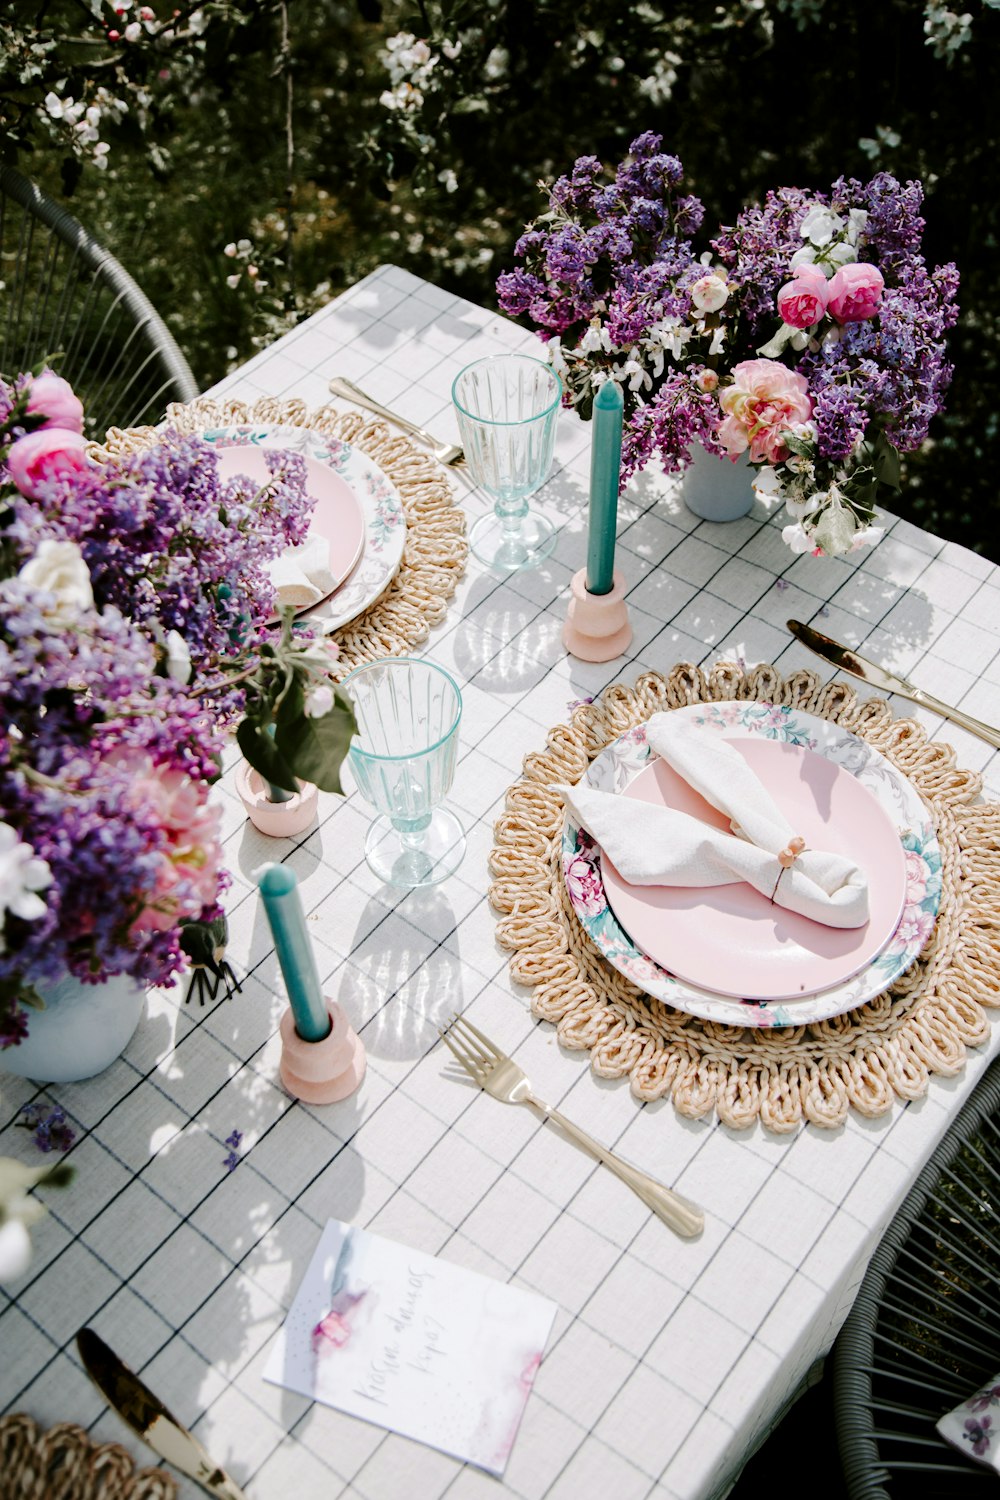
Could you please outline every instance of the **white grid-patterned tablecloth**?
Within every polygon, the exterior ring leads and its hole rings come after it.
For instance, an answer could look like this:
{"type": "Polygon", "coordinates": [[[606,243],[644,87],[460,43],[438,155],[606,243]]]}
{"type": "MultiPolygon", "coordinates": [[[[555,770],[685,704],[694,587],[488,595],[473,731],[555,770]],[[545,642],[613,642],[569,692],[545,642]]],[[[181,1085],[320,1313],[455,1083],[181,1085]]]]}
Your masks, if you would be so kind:
{"type": "MultiPolygon", "coordinates": [[[[319,828],[297,843],[266,841],[247,824],[228,775],[222,786],[230,891],[231,960],[244,981],[242,997],[201,1010],[181,1004],[181,992],[156,993],[125,1056],[97,1080],[40,1092],[64,1105],[80,1135],[73,1187],[47,1196],[52,1216],[37,1227],[30,1273],[0,1293],[0,1409],[25,1409],[45,1425],[68,1418],[139,1449],[81,1371],[72,1336],[89,1321],[257,1499],[469,1500],[503,1491],[522,1500],[705,1498],[724,1488],[836,1333],[883,1227],[989,1060],[984,1050],[955,1079],[933,1078],[926,1097],[874,1121],[853,1114],[837,1132],[806,1127],[790,1138],[681,1119],[667,1101],[639,1107],[624,1083],[593,1078],[586,1053],[565,1053],[510,979],[486,897],[493,820],[525,754],[576,701],[643,670],[726,657],[825,671],[783,628],[795,616],[895,667],[981,718],[1000,723],[1000,573],[986,560],[898,521],[876,550],[845,560],[794,559],[758,502],[748,518],[722,526],[697,522],[661,476],[641,475],[620,507],[618,563],[626,577],[634,637],[626,659],[595,667],[567,657],[561,643],[570,576],[584,561],[589,429],[563,413],[553,476],[536,502],[563,528],[555,557],[541,569],[500,579],[471,562],[455,601],[425,651],[459,678],[465,701],[458,775],[450,801],[470,831],[461,872],[430,892],[399,896],[369,874],[361,852],[369,813],[357,795],[322,798],[319,828]],[[263,1382],[265,1357],[328,1216],[341,1218],[554,1298],[560,1311],[502,1484],[450,1458],[263,1382]],[[345,1007],[367,1046],[369,1070],[358,1096],[315,1110],[289,1100],[276,1079],[282,982],[251,874],[266,858],[286,859],[297,873],[327,992],[345,1007]],[[705,1206],[706,1231],[695,1243],[676,1239],[616,1179],[519,1110],[506,1108],[446,1077],[435,1025],[460,1008],[518,1056],[539,1093],[628,1157],[705,1206]],[[239,1167],[227,1171],[225,1137],[242,1130],[239,1167]]],[[[393,267],[383,267],[225,381],[211,394],[327,401],[327,379],[339,373],[446,439],[457,438],[449,400],[453,375],[474,356],[537,345],[522,329],[393,267]]],[[[14,1117],[39,1090],[0,1076],[0,1152],[41,1160],[14,1117]]],[[[1000,793],[1000,766],[985,743],[899,700],[987,776],[987,794],[1000,793]]],[[[471,519],[485,507],[456,476],[471,519]]]]}

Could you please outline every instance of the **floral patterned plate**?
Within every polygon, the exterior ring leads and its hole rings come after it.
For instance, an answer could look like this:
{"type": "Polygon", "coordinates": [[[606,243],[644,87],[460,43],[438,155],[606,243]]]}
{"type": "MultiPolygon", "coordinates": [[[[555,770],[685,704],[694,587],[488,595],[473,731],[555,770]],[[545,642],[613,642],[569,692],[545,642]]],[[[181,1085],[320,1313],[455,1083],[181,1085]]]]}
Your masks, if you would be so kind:
{"type": "Polygon", "coordinates": [[[406,538],[406,523],[401,499],[392,482],[365,453],[339,439],[303,428],[272,426],[240,426],[208,430],[200,436],[218,448],[245,445],[289,449],[329,468],[347,484],[359,504],[365,533],[359,559],[334,593],[305,612],[306,617],[320,621],[328,633],[348,623],[370,606],[391,582],[401,562],[406,538]]]}
{"type": "MultiPolygon", "coordinates": [[[[822,718],[796,710],[756,701],[690,705],[676,710],[698,725],[734,739],[757,735],[814,750],[857,778],[875,797],[897,828],[906,859],[907,887],[903,913],[887,945],[864,970],[832,988],[788,1001],[739,1000],[683,983],[639,950],[618,922],[606,899],[600,865],[600,848],[569,816],[563,834],[562,863],[571,903],[588,935],[612,965],[652,996],[684,1012],[722,1024],[757,1027],[795,1026],[840,1015],[879,995],[916,959],[932,930],[941,897],[941,858],[936,836],[923,801],[904,776],[871,745],[822,718]]],[[[587,785],[606,791],[621,791],[647,766],[651,754],[642,724],[620,736],[593,761],[586,776],[587,785]]]]}

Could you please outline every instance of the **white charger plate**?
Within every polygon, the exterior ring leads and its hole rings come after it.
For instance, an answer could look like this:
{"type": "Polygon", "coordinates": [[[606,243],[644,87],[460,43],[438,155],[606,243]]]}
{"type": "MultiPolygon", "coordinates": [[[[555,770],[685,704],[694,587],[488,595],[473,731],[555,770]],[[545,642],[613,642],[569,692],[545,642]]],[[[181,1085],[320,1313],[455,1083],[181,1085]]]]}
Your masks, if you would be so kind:
{"type": "MultiPolygon", "coordinates": [[[[651,995],[684,1012],[724,1024],[755,1027],[795,1026],[839,1015],[865,1003],[891,985],[917,957],[931,933],[941,897],[941,857],[934,829],[922,799],[906,778],[871,745],[826,720],[797,710],[754,701],[691,705],[675,710],[700,727],[732,739],[758,735],[814,750],[857,778],[875,797],[898,831],[906,865],[906,895],[902,914],[888,943],[866,968],[843,983],[791,1000],[741,1000],[681,981],[641,951],[623,929],[608,903],[601,872],[600,851],[589,835],[567,816],[562,845],[562,866],[571,903],[591,939],[613,966],[651,995]]],[[[651,754],[642,724],[621,736],[592,762],[585,783],[600,790],[620,792],[647,767],[651,754]]],[[[698,920],[695,908],[689,920],[698,920]]]]}

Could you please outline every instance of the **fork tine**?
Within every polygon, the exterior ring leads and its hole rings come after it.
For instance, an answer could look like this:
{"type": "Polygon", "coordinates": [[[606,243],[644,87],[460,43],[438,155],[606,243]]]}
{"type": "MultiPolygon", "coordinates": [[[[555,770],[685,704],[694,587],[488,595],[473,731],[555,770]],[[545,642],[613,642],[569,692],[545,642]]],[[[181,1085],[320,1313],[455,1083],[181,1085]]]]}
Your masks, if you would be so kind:
{"type": "MultiPolygon", "coordinates": [[[[506,1061],[506,1055],[481,1031],[463,1015],[457,1015],[454,1019],[453,1025],[458,1026],[471,1033],[486,1050],[494,1061],[506,1061]]],[[[466,1036],[469,1046],[473,1045],[466,1036]]]]}
{"type": "Polygon", "coordinates": [[[440,1037],[464,1069],[482,1086],[484,1069],[482,1061],[469,1052],[449,1034],[449,1031],[438,1028],[440,1037]]]}

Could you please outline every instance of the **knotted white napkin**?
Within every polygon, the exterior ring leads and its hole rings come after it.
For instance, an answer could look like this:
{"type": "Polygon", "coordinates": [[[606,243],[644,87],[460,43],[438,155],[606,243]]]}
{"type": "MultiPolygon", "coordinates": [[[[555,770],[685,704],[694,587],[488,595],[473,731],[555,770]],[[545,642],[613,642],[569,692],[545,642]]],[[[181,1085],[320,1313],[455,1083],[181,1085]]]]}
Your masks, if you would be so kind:
{"type": "Polygon", "coordinates": [[[860,928],[869,919],[868,878],[853,860],[835,853],[805,848],[797,830],[790,825],[739,751],[715,732],[702,730],[669,711],[654,715],[647,724],[647,742],[692,788],[729,819],[734,836],[682,812],[582,786],[557,786],[575,818],[592,836],[630,884],[701,887],[746,882],[781,907],[835,928],[860,928]]]}
{"type": "Polygon", "coordinates": [[[301,545],[287,548],[280,556],[269,563],[269,573],[275,588],[275,608],[279,610],[289,605],[299,610],[316,603],[331,593],[336,586],[336,581],[329,568],[330,556],[329,542],[318,534],[309,534],[301,545]]]}
{"type": "Polygon", "coordinates": [[[937,1430],[945,1440],[975,1460],[1000,1472],[1000,1422],[997,1418],[1000,1405],[1000,1374],[987,1385],[976,1392],[958,1407],[949,1412],[936,1423],[937,1430]]]}

